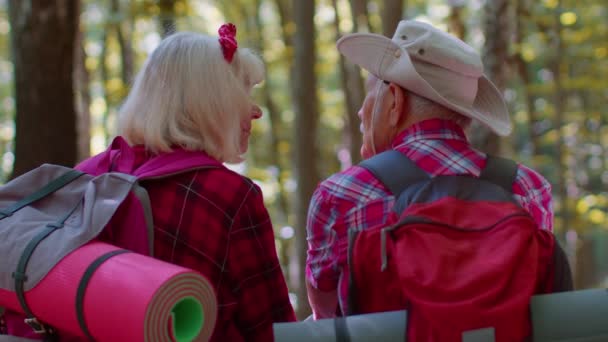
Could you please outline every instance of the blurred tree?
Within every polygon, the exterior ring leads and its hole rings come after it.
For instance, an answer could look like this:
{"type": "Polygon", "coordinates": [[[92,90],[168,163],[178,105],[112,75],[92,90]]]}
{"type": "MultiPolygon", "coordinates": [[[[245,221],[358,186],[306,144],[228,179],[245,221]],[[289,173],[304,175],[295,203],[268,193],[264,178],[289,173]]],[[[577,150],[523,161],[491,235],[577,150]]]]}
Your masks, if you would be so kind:
{"type": "MultiPolygon", "coordinates": [[[[461,0],[448,0],[448,4],[450,7],[450,13],[447,19],[448,23],[448,31],[460,39],[465,40],[466,34],[466,26],[464,21],[462,12],[463,12],[465,5],[465,1],[461,0]]],[[[489,1],[485,4],[492,3],[492,1],[489,1]]]]}
{"type": "Polygon", "coordinates": [[[294,128],[295,160],[294,168],[297,182],[296,199],[296,246],[298,263],[301,267],[299,271],[298,306],[297,314],[300,319],[307,317],[311,312],[307,299],[304,267],[307,254],[306,223],[309,201],[319,180],[317,165],[317,127],[318,115],[317,79],[315,69],[316,54],[315,39],[316,35],[314,22],[315,8],[315,1],[305,0],[293,0],[293,11],[296,27],[294,38],[295,56],[294,64],[295,64],[293,84],[293,96],[296,116],[294,128]]]}
{"type": "Polygon", "coordinates": [[[371,32],[371,25],[369,17],[368,4],[368,0],[349,0],[350,4],[353,24],[353,32],[371,32]]]}
{"type": "MultiPolygon", "coordinates": [[[[285,129],[283,121],[281,117],[281,112],[279,107],[272,95],[276,90],[268,72],[268,67],[265,70],[265,82],[262,88],[264,103],[268,113],[270,126],[270,162],[272,166],[276,167],[276,179],[278,187],[277,192],[277,216],[273,223],[283,225],[289,225],[289,214],[291,211],[287,197],[284,179],[280,176],[289,168],[284,165],[282,160],[280,146],[285,144],[282,133],[285,129]]],[[[255,0],[255,25],[258,39],[258,43],[257,47],[258,51],[265,51],[266,47],[263,31],[263,27],[261,15],[261,0],[255,0]]],[[[289,257],[292,251],[292,239],[283,239],[281,260],[285,271],[289,266],[289,257]]],[[[290,277],[290,272],[285,272],[287,283],[293,286],[290,277]]]]}
{"type": "Polygon", "coordinates": [[[84,46],[85,42],[85,32],[79,27],[76,40],[75,55],[74,82],[76,103],[75,105],[77,116],[77,129],[78,143],[77,141],[78,151],[77,160],[80,161],[85,159],[90,156],[91,126],[90,110],[91,98],[89,87],[90,77],[88,69],[86,67],[86,59],[87,57],[84,46]]]}
{"type": "Polygon", "coordinates": [[[554,90],[554,126],[557,130],[555,161],[555,165],[557,169],[558,181],[558,187],[557,192],[559,197],[561,212],[561,224],[558,231],[563,241],[566,231],[570,226],[569,222],[570,218],[569,202],[566,177],[567,167],[564,162],[566,156],[564,144],[563,128],[564,124],[564,96],[562,84],[562,59],[565,52],[564,41],[562,37],[562,25],[561,21],[562,7],[562,0],[557,0],[557,6],[554,12],[554,28],[552,45],[554,53],[553,61],[551,63],[551,69],[553,74],[554,90]]]}
{"type": "MultiPolygon", "coordinates": [[[[483,16],[483,28],[485,39],[482,56],[485,73],[503,95],[506,87],[506,77],[508,65],[505,61],[509,59],[508,52],[510,32],[509,0],[485,1],[483,16]]],[[[471,131],[471,142],[479,149],[487,153],[495,155],[499,155],[501,151],[500,137],[492,132],[484,126],[474,121],[471,131]]]]}
{"type": "Polygon", "coordinates": [[[176,0],[158,0],[160,9],[159,22],[159,27],[162,37],[165,37],[175,32],[176,32],[175,13],[175,8],[176,0]]]}
{"type": "Polygon", "coordinates": [[[104,137],[107,142],[116,133],[114,125],[116,121],[116,114],[117,108],[127,94],[135,73],[135,53],[133,47],[133,38],[132,34],[134,22],[133,11],[127,10],[120,0],[108,0],[107,7],[109,16],[106,19],[103,25],[104,29],[100,40],[101,48],[101,52],[99,56],[98,68],[101,78],[101,86],[102,96],[107,105],[102,118],[104,137]]]}
{"type": "Polygon", "coordinates": [[[107,104],[105,113],[103,115],[102,126],[105,141],[109,141],[114,132],[110,127],[111,108],[108,108],[114,105],[114,98],[111,94],[111,92],[108,88],[110,76],[107,64],[109,45],[110,22],[108,22],[104,31],[103,32],[101,40],[101,52],[99,58],[99,69],[101,80],[101,95],[107,104]]]}
{"type": "Polygon", "coordinates": [[[528,130],[528,138],[529,154],[533,157],[530,160],[532,168],[535,166],[535,159],[533,156],[537,154],[539,142],[536,126],[539,120],[536,111],[534,102],[535,98],[526,87],[533,82],[532,76],[527,63],[524,58],[522,46],[527,33],[525,28],[526,24],[525,21],[529,20],[530,14],[527,0],[517,0],[515,10],[514,45],[514,52],[510,59],[518,73],[520,79],[523,84],[520,88],[524,98],[525,110],[527,114],[528,130]]]}
{"type": "MultiPolygon", "coordinates": [[[[134,70],[134,54],[132,46],[132,26],[133,20],[125,13],[130,13],[121,9],[119,0],[111,0],[110,8],[111,22],[116,32],[116,36],[120,47],[121,61],[121,77],[123,85],[125,88],[129,86],[133,80],[134,70]]],[[[124,93],[126,94],[126,88],[124,93]]]]}
{"type": "Polygon", "coordinates": [[[382,15],[382,34],[391,38],[400,20],[404,19],[403,13],[404,7],[404,0],[384,0],[383,4],[382,15]]]}
{"type": "MultiPolygon", "coordinates": [[[[362,137],[359,128],[360,119],[358,117],[357,113],[365,97],[365,89],[360,67],[344,60],[344,84],[347,86],[343,88],[345,93],[347,116],[346,124],[348,135],[347,141],[349,148],[351,163],[356,164],[361,160],[360,149],[362,142],[362,137]]],[[[363,32],[372,32],[369,14],[367,0],[350,0],[350,5],[352,20],[352,33],[363,32]]],[[[341,60],[344,57],[340,56],[341,60]]]]}
{"type": "MultiPolygon", "coordinates": [[[[346,129],[344,131],[345,141],[345,145],[349,147],[350,163],[355,164],[361,160],[360,153],[360,149],[362,142],[362,136],[359,128],[360,124],[360,120],[358,116],[358,111],[362,103],[365,96],[363,82],[360,67],[346,61],[343,55],[339,54],[339,62],[340,78],[345,100],[345,106],[346,112],[344,116],[346,129]]],[[[342,37],[340,26],[340,18],[337,0],[332,0],[332,4],[334,11],[334,24],[336,41],[342,37]]],[[[352,29],[355,30],[355,24],[352,29]]]]}
{"type": "Polygon", "coordinates": [[[73,79],[75,65],[74,60],[78,29],[80,5],[79,0],[67,1],[31,1],[9,0],[9,8],[16,105],[15,161],[12,176],[15,177],[44,163],[53,163],[72,167],[78,159],[75,99],[75,89],[73,79]]]}
{"type": "Polygon", "coordinates": [[[293,57],[294,36],[295,30],[295,23],[293,19],[293,12],[292,7],[290,2],[286,0],[275,0],[275,4],[279,15],[281,29],[281,33],[284,41],[288,59],[293,57]]]}

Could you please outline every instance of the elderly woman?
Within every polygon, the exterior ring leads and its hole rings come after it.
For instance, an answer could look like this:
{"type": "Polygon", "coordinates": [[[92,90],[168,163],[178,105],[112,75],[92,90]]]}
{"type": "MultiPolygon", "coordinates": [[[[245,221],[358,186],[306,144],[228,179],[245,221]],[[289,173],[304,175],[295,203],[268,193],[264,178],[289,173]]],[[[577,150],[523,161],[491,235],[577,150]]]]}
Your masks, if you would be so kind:
{"type": "MultiPolygon", "coordinates": [[[[217,290],[219,313],[212,341],[272,341],[272,323],[296,320],[276,253],[273,230],[260,188],[249,179],[223,167],[206,170],[186,173],[164,180],[150,183],[147,188],[151,200],[155,230],[155,257],[199,271],[208,277],[217,290]]],[[[191,33],[180,33],[167,37],[152,54],[137,77],[130,93],[119,113],[119,133],[133,148],[141,164],[154,152],[169,151],[176,146],[189,150],[203,151],[219,162],[238,162],[247,150],[253,120],[261,118],[261,110],[253,102],[251,97],[252,87],[263,80],[263,65],[260,59],[247,49],[237,48],[234,25],[225,25],[220,30],[220,38],[191,33]]]]}
{"type": "Polygon", "coordinates": [[[185,172],[161,179],[142,183],[150,196],[154,226],[154,257],[198,271],[207,277],[215,288],[218,304],[218,317],[211,341],[272,341],[272,323],[296,320],[276,253],[272,223],[264,204],[261,189],[249,179],[226,168],[222,163],[240,161],[247,148],[253,120],[260,118],[262,114],[251,98],[252,87],[263,80],[263,65],[260,59],[247,49],[237,48],[234,24],[222,25],[219,38],[193,33],[178,33],[164,39],[148,59],[136,78],[130,93],[119,112],[118,127],[123,148],[115,163],[131,163],[134,169],[160,153],[171,153],[176,150],[201,151],[217,163],[213,168],[185,172]]]}
{"type": "MultiPolygon", "coordinates": [[[[295,317],[275,249],[273,228],[260,189],[251,180],[224,167],[207,170],[182,174],[170,179],[152,183],[147,188],[151,200],[155,226],[155,256],[163,260],[194,269],[206,275],[216,287],[219,307],[218,318],[212,340],[221,341],[272,341],[272,323],[283,321],[294,321],[295,317]]],[[[153,53],[136,79],[134,85],[119,114],[119,133],[133,146],[137,156],[143,163],[150,152],[169,151],[175,146],[190,150],[201,150],[220,162],[238,162],[247,150],[253,120],[261,118],[261,109],[251,101],[252,87],[263,80],[263,65],[260,59],[247,49],[237,48],[234,25],[225,25],[220,30],[220,38],[191,33],[179,33],[166,38],[153,53]]]]}

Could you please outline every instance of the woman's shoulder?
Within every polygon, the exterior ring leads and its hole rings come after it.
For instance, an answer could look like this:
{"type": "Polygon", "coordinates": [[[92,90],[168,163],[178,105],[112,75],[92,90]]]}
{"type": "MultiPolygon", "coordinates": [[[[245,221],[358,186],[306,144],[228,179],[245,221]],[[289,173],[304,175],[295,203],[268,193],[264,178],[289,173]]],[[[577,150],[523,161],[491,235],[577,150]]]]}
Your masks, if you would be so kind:
{"type": "Polygon", "coordinates": [[[232,203],[239,203],[243,204],[248,202],[260,200],[263,198],[260,187],[251,179],[223,165],[213,168],[197,170],[180,179],[181,184],[215,202],[224,205],[229,205],[232,203]]]}
{"type": "Polygon", "coordinates": [[[263,205],[263,197],[258,186],[249,178],[220,165],[216,167],[188,171],[159,180],[154,180],[143,184],[155,206],[161,208],[179,208],[180,212],[184,210],[191,212],[194,216],[208,220],[222,220],[226,218],[232,220],[245,208],[256,209],[263,205]]]}
{"type": "MultiPolygon", "coordinates": [[[[208,174],[206,176],[215,181],[221,182],[225,187],[250,188],[254,190],[259,191],[259,187],[252,179],[229,168],[224,165],[216,168],[210,169],[208,174]]],[[[201,176],[204,177],[204,173],[200,173],[201,176]]]]}

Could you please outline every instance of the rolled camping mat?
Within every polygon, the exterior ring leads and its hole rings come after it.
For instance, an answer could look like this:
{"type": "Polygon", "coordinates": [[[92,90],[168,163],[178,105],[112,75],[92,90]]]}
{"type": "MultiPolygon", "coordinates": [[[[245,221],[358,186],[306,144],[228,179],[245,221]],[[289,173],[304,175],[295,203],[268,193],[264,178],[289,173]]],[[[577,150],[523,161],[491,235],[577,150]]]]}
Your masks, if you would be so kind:
{"type": "Polygon", "coordinates": [[[533,341],[583,341],[587,342],[596,341],[608,341],[608,289],[587,289],[532,296],[530,306],[533,336],[533,341]]]}
{"type": "MultiPolygon", "coordinates": [[[[30,309],[39,320],[61,330],[86,339],[86,329],[95,341],[207,341],[213,332],[217,315],[217,303],[214,289],[204,276],[197,272],[143,255],[122,250],[112,245],[94,241],[75,250],[63,259],[33,288],[25,293],[25,299],[30,309]],[[81,286],[81,322],[77,313],[77,298],[82,279],[86,271],[97,259],[99,266],[92,274],[86,286],[81,286]],[[111,256],[100,263],[104,256],[111,256]]],[[[23,312],[15,292],[0,289],[0,305],[17,312],[23,312]]]]}
{"type": "Polygon", "coordinates": [[[34,339],[24,338],[11,336],[5,335],[0,335],[0,342],[40,342],[40,340],[34,339]]]}
{"type": "Polygon", "coordinates": [[[273,323],[273,330],[275,342],[330,342],[337,341],[342,334],[342,340],[354,342],[375,340],[384,342],[397,341],[401,342],[406,341],[407,311],[403,310],[350,316],[331,319],[307,320],[299,322],[285,323],[273,323]]]}

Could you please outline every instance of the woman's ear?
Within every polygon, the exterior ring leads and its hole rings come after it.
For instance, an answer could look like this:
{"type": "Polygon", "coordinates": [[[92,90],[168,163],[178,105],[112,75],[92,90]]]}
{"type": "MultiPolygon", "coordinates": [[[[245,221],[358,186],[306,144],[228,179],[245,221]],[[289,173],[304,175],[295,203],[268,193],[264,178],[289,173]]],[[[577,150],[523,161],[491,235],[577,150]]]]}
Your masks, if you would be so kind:
{"type": "Polygon", "coordinates": [[[405,108],[407,99],[405,92],[400,86],[396,84],[391,82],[389,86],[389,89],[393,97],[393,103],[390,109],[389,118],[389,124],[392,126],[397,126],[400,122],[405,112],[405,108]]]}

